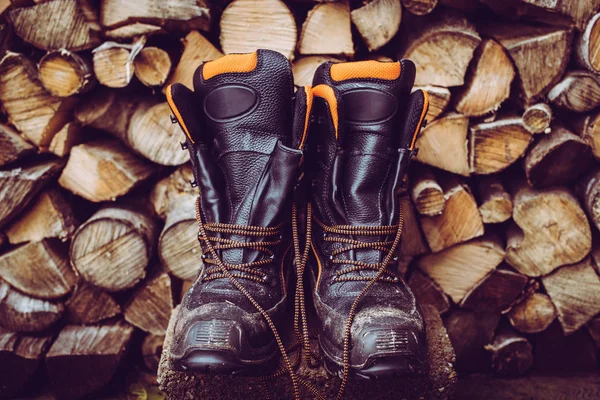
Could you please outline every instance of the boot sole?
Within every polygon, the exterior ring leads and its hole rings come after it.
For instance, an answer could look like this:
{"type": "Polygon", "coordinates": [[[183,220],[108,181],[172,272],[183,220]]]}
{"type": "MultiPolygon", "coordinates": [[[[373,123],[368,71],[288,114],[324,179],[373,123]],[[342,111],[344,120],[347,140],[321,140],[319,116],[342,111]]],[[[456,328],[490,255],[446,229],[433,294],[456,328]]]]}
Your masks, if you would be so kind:
{"type": "MultiPolygon", "coordinates": [[[[358,366],[354,365],[350,365],[350,377],[370,380],[423,375],[426,370],[426,362],[422,355],[427,354],[424,348],[416,349],[411,349],[407,347],[402,349],[398,349],[399,345],[391,336],[386,344],[386,336],[378,339],[378,346],[383,347],[394,348],[398,351],[375,353],[368,356],[363,364],[358,366]]],[[[325,368],[329,374],[342,378],[343,374],[343,361],[340,357],[335,357],[334,354],[343,354],[343,348],[339,348],[333,344],[323,335],[319,335],[319,342],[323,356],[325,368]]]]}
{"type": "Polygon", "coordinates": [[[278,349],[274,340],[262,347],[256,348],[250,346],[236,322],[224,320],[199,321],[185,339],[186,349],[183,356],[171,355],[172,367],[176,370],[195,373],[219,375],[254,376],[262,376],[274,372],[278,365],[278,349]]]}

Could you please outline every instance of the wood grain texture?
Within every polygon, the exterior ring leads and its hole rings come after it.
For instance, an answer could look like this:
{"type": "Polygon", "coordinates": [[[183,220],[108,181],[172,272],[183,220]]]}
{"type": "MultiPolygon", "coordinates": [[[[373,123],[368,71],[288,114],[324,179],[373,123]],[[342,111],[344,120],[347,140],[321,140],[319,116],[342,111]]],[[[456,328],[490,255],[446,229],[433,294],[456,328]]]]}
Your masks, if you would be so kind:
{"type": "Polygon", "coordinates": [[[454,177],[446,177],[442,182],[444,193],[445,205],[441,214],[432,216],[420,215],[420,222],[423,233],[432,251],[437,252],[459,243],[465,242],[469,240],[484,235],[484,225],[475,200],[468,186],[462,181],[454,177]]]}
{"type": "Polygon", "coordinates": [[[504,187],[500,179],[496,177],[485,177],[478,182],[477,187],[477,192],[479,200],[479,210],[483,223],[499,223],[504,222],[512,217],[513,206],[511,197],[504,187]]]}
{"type": "Polygon", "coordinates": [[[576,49],[576,59],[579,65],[587,69],[591,72],[600,73],[600,13],[593,15],[586,24],[585,28],[577,40],[576,49]]]}
{"type": "Polygon", "coordinates": [[[469,67],[465,84],[454,99],[456,111],[467,116],[481,116],[498,110],[503,102],[509,97],[512,83],[515,76],[513,64],[502,46],[493,40],[488,39],[481,42],[476,51],[469,67]]]}
{"type": "Polygon", "coordinates": [[[170,122],[171,112],[167,103],[158,101],[152,97],[130,96],[112,90],[106,89],[97,92],[78,105],[75,114],[76,119],[82,124],[106,131],[120,139],[130,148],[139,154],[152,161],[162,165],[175,166],[180,165],[189,160],[189,153],[182,150],[178,139],[184,138],[179,126],[170,122]]]}
{"type": "MultiPolygon", "coordinates": [[[[444,191],[436,179],[433,170],[425,166],[421,166],[410,178],[411,187],[410,194],[415,208],[420,215],[433,216],[442,214],[445,206],[446,199],[444,196],[444,191]]],[[[412,171],[415,171],[414,166],[412,171]]]]}
{"type": "Polygon", "coordinates": [[[359,32],[370,52],[382,47],[386,44],[395,36],[399,29],[402,17],[402,8],[399,0],[372,0],[364,5],[351,11],[351,18],[352,22],[359,32]]]}
{"type": "Polygon", "coordinates": [[[154,335],[164,335],[166,331],[173,306],[173,296],[171,286],[171,279],[167,273],[162,273],[158,275],[151,277],[142,283],[134,292],[131,299],[124,309],[124,316],[125,320],[134,326],[144,331],[154,335]]]}
{"type": "Polygon", "coordinates": [[[63,303],[40,299],[28,296],[14,289],[3,281],[0,281],[0,325],[12,331],[25,333],[42,332],[54,326],[64,313],[64,307],[63,303]]]}
{"type": "Polygon", "coordinates": [[[564,76],[562,80],[553,87],[548,94],[548,100],[558,107],[579,113],[591,111],[600,105],[600,79],[592,72],[581,70],[576,71],[570,71],[564,76]]]}
{"type": "Polygon", "coordinates": [[[4,167],[4,166],[29,155],[35,152],[35,148],[18,134],[18,132],[8,125],[0,123],[0,167],[4,167]]]}
{"type": "Polygon", "coordinates": [[[105,86],[113,88],[123,88],[129,85],[134,75],[135,69],[134,58],[131,51],[131,46],[127,45],[122,45],[115,42],[106,42],[105,44],[97,48],[93,52],[93,71],[99,83],[105,86]]]}
{"type": "Polygon", "coordinates": [[[542,282],[552,301],[555,305],[558,312],[558,319],[566,335],[573,333],[593,318],[596,314],[600,313],[600,278],[596,272],[592,264],[591,258],[589,257],[576,264],[566,266],[558,269],[551,274],[542,277],[542,282]]]}
{"type": "Polygon", "coordinates": [[[70,253],[72,265],[85,280],[101,288],[111,291],[119,291],[132,288],[146,276],[146,268],[152,256],[158,233],[158,228],[155,221],[143,212],[120,206],[103,207],[78,228],[71,243],[70,253]]]}
{"type": "Polygon", "coordinates": [[[324,54],[353,56],[354,52],[354,45],[352,40],[351,27],[351,19],[350,10],[347,2],[341,2],[337,3],[321,3],[316,5],[309,12],[303,24],[300,36],[298,42],[298,52],[303,55],[324,54]]]}
{"type": "Polygon", "coordinates": [[[134,58],[134,68],[136,77],[146,86],[150,87],[161,86],[165,83],[172,67],[172,63],[168,52],[158,47],[149,46],[142,49],[138,55],[134,58]]]}
{"type": "Polygon", "coordinates": [[[73,213],[71,204],[65,197],[63,193],[57,187],[52,187],[41,192],[27,209],[12,223],[5,228],[5,233],[8,239],[11,244],[17,244],[32,241],[38,241],[48,238],[57,238],[63,241],[68,240],[78,225],[73,213]]]}
{"type": "Polygon", "coordinates": [[[425,255],[418,260],[417,266],[435,281],[454,302],[459,303],[471,289],[502,262],[504,255],[504,250],[501,245],[499,238],[488,236],[454,246],[437,253],[425,255]]]}
{"type": "Polygon", "coordinates": [[[225,54],[236,53],[249,53],[261,48],[277,51],[283,54],[289,59],[293,59],[296,45],[297,30],[294,17],[288,7],[281,0],[238,0],[231,3],[223,12],[220,22],[220,41],[222,50],[225,54]]]}
{"type": "Polygon", "coordinates": [[[508,116],[491,122],[486,122],[470,126],[469,152],[470,156],[469,161],[470,168],[473,173],[485,175],[499,172],[507,168],[523,156],[533,139],[532,135],[523,127],[521,118],[508,116]]]}
{"type": "Polygon", "coordinates": [[[75,275],[69,264],[65,249],[52,241],[44,240],[28,243],[0,256],[0,277],[18,290],[30,296],[47,299],[56,299],[62,297],[70,292],[75,283],[75,275]]]}
{"type": "Polygon", "coordinates": [[[0,228],[7,223],[25,208],[46,183],[56,175],[62,167],[63,163],[56,160],[49,160],[36,163],[29,163],[22,166],[0,171],[0,202],[3,206],[0,209],[0,228]]]}
{"type": "Polygon", "coordinates": [[[43,56],[38,63],[39,78],[42,83],[48,92],[55,96],[62,97],[66,97],[88,91],[93,86],[96,81],[93,72],[93,68],[91,60],[76,53],[62,49],[56,51],[52,51],[43,56]]]}
{"type": "Polygon", "coordinates": [[[546,294],[535,292],[525,297],[521,302],[513,306],[508,314],[509,321],[513,327],[524,333],[538,333],[543,331],[548,328],[555,319],[557,315],[556,307],[550,298],[546,294]]]}
{"type": "Polygon", "coordinates": [[[460,307],[474,309],[480,311],[494,313],[500,313],[508,309],[511,304],[523,291],[529,279],[523,275],[504,269],[496,269],[492,271],[473,288],[470,292],[466,294],[460,304],[460,307]]]}
{"type": "Polygon", "coordinates": [[[42,150],[46,150],[54,136],[70,118],[69,112],[75,104],[74,99],[63,99],[50,95],[39,80],[37,69],[32,61],[20,54],[9,52],[0,60],[0,101],[10,123],[14,125],[24,136],[42,150]]]}
{"type": "Polygon", "coordinates": [[[416,159],[420,162],[457,174],[468,176],[470,172],[467,144],[467,139],[469,119],[459,114],[453,113],[437,119],[425,127],[418,138],[415,147],[420,148],[416,159]]]}
{"type": "Polygon", "coordinates": [[[495,373],[499,375],[516,377],[523,374],[529,370],[533,364],[533,348],[529,340],[510,327],[504,327],[500,328],[491,343],[484,348],[492,354],[492,367],[495,373]]]}
{"type": "Polygon", "coordinates": [[[526,108],[522,116],[522,122],[524,127],[533,134],[543,133],[547,134],[551,132],[550,126],[553,118],[553,112],[550,106],[545,103],[536,103],[526,108]]]}
{"type": "Polygon", "coordinates": [[[419,304],[433,306],[441,315],[450,309],[450,302],[448,296],[443,292],[442,288],[420,270],[415,269],[408,280],[408,285],[414,294],[416,299],[419,304]]]}
{"type": "Polygon", "coordinates": [[[129,152],[124,146],[115,140],[103,140],[90,142],[73,147],[67,163],[58,181],[62,187],[92,202],[113,201],[118,197],[124,195],[152,175],[154,167],[148,162],[129,152]]]}
{"type": "Polygon", "coordinates": [[[64,157],[68,155],[73,147],[82,143],[86,137],[84,130],[77,122],[68,122],[55,134],[48,148],[48,151],[60,157],[64,157]]]}
{"type": "Polygon", "coordinates": [[[80,1],[66,0],[55,0],[50,2],[46,2],[29,7],[15,8],[8,13],[8,17],[17,35],[26,42],[44,50],[51,50],[66,49],[72,51],[78,51],[88,49],[98,44],[99,40],[99,33],[91,23],[86,19],[85,11],[80,5],[80,1]]]}
{"type": "Polygon", "coordinates": [[[402,0],[402,5],[411,13],[415,15],[422,16],[431,13],[435,8],[438,4],[438,0],[402,0]]]}
{"type": "Polygon", "coordinates": [[[193,75],[196,69],[204,62],[213,60],[223,55],[219,50],[198,31],[190,31],[182,40],[184,49],[178,64],[169,78],[165,87],[173,83],[181,83],[190,89],[193,89],[193,75]]]}
{"type": "Polygon", "coordinates": [[[474,26],[462,16],[452,10],[434,11],[426,20],[416,26],[405,39],[405,43],[400,50],[399,57],[411,59],[417,66],[415,85],[432,85],[444,87],[463,86],[468,66],[481,39],[474,26]]]}
{"type": "Polygon", "coordinates": [[[121,307],[110,294],[88,283],[80,278],[72,294],[65,303],[66,313],[66,319],[69,324],[82,324],[80,325],[94,324],[114,317],[121,314],[121,307]]]}
{"type": "Polygon", "coordinates": [[[400,206],[402,209],[404,217],[403,233],[400,248],[400,254],[404,257],[412,257],[430,252],[428,246],[423,236],[418,219],[417,214],[408,196],[401,196],[399,200],[400,206]]]}
{"type": "Polygon", "coordinates": [[[577,200],[567,189],[559,188],[536,190],[524,185],[513,194],[513,219],[518,227],[514,226],[507,231],[506,261],[520,272],[528,276],[535,277],[548,274],[560,266],[581,261],[591,251],[591,230],[587,219],[577,200]]]}
{"type": "Polygon", "coordinates": [[[424,90],[428,93],[429,99],[429,109],[427,115],[427,120],[432,121],[436,119],[445,112],[449,105],[451,100],[451,93],[449,89],[443,87],[428,85],[424,86],[415,86],[412,91],[420,90],[424,90]]]}
{"type": "Polygon", "coordinates": [[[545,94],[558,82],[564,73],[570,55],[572,36],[572,32],[568,29],[556,27],[531,26],[512,23],[513,24],[487,23],[479,27],[483,34],[490,35],[506,49],[514,62],[520,81],[521,98],[526,103],[531,103],[545,94]]]}
{"type": "Polygon", "coordinates": [[[593,158],[591,149],[585,141],[568,130],[560,126],[555,126],[552,133],[540,139],[531,149],[525,159],[524,168],[528,180],[534,187],[545,187],[559,185],[566,185],[576,181],[591,167],[593,158]]]}

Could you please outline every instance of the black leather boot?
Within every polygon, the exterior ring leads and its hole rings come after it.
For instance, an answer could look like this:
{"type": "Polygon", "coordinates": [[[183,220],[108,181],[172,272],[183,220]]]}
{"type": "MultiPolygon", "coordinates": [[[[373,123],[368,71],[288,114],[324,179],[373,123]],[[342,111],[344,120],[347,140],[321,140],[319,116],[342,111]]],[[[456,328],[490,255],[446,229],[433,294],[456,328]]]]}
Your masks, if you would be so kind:
{"type": "Polygon", "coordinates": [[[306,159],[312,180],[312,252],[308,267],[313,289],[313,301],[320,326],[319,341],[329,372],[343,376],[342,393],[348,376],[379,378],[422,372],[426,358],[424,321],[411,291],[396,272],[402,216],[397,196],[411,157],[415,154],[414,143],[428,109],[428,97],[422,90],[411,94],[416,69],[412,62],[404,60],[395,63],[368,61],[349,63],[325,63],[318,68],[313,81],[313,123],[310,129],[306,159]]]}
{"type": "Polygon", "coordinates": [[[276,331],[289,308],[288,304],[289,278],[291,271],[290,211],[292,192],[297,180],[307,122],[307,99],[311,89],[300,88],[294,101],[292,72],[288,60],[276,51],[260,50],[255,53],[229,55],[201,65],[194,75],[194,92],[179,84],[173,84],[167,91],[167,99],[186,136],[183,146],[189,149],[195,179],[200,191],[197,206],[199,236],[204,262],[196,280],[184,297],[177,317],[171,354],[175,369],[208,373],[258,375],[266,373],[279,360],[278,353],[283,347],[276,331]]]}

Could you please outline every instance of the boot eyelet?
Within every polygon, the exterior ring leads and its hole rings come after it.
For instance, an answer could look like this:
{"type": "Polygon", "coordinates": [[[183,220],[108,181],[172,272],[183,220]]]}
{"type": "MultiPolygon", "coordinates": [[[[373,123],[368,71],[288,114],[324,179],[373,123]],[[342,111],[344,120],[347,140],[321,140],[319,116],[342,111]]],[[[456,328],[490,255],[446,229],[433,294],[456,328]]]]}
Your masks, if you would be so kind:
{"type": "Polygon", "coordinates": [[[183,150],[187,150],[188,148],[188,146],[186,142],[180,142],[181,149],[183,150]]]}
{"type": "Polygon", "coordinates": [[[394,256],[392,260],[395,262],[398,262],[399,258],[398,256],[394,256]]]}
{"type": "Polygon", "coordinates": [[[330,255],[329,258],[329,260],[333,260],[334,259],[333,255],[330,255]]]}
{"type": "Polygon", "coordinates": [[[176,116],[171,114],[170,117],[170,119],[172,124],[176,124],[178,121],[176,117],[176,116]]]}
{"type": "Polygon", "coordinates": [[[204,260],[208,257],[207,256],[206,254],[202,254],[201,257],[202,260],[204,260]]]}

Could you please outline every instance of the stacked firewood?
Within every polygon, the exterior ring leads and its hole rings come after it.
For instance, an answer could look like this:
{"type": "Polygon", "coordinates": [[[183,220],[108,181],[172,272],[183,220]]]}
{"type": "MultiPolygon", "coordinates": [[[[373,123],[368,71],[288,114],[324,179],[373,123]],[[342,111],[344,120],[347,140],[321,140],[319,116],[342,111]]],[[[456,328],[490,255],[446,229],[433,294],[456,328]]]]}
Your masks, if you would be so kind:
{"type": "Polygon", "coordinates": [[[310,84],[314,70],[325,60],[412,59],[417,65],[416,85],[429,91],[431,102],[428,123],[418,140],[419,152],[402,199],[405,222],[399,269],[422,304],[433,304],[441,313],[456,352],[458,371],[519,375],[528,371],[579,371],[597,368],[597,347],[600,343],[600,242],[596,241],[600,220],[600,0],[367,0],[363,1],[197,0],[17,0],[0,2],[0,325],[0,398],[15,395],[32,379],[46,376],[51,391],[61,398],[78,398],[105,387],[123,361],[154,370],[171,311],[201,267],[193,201],[196,195],[187,153],[180,148],[181,131],[172,123],[163,92],[169,83],[180,82],[190,86],[195,67],[220,55],[272,48],[291,58],[296,85],[310,84]]]}

